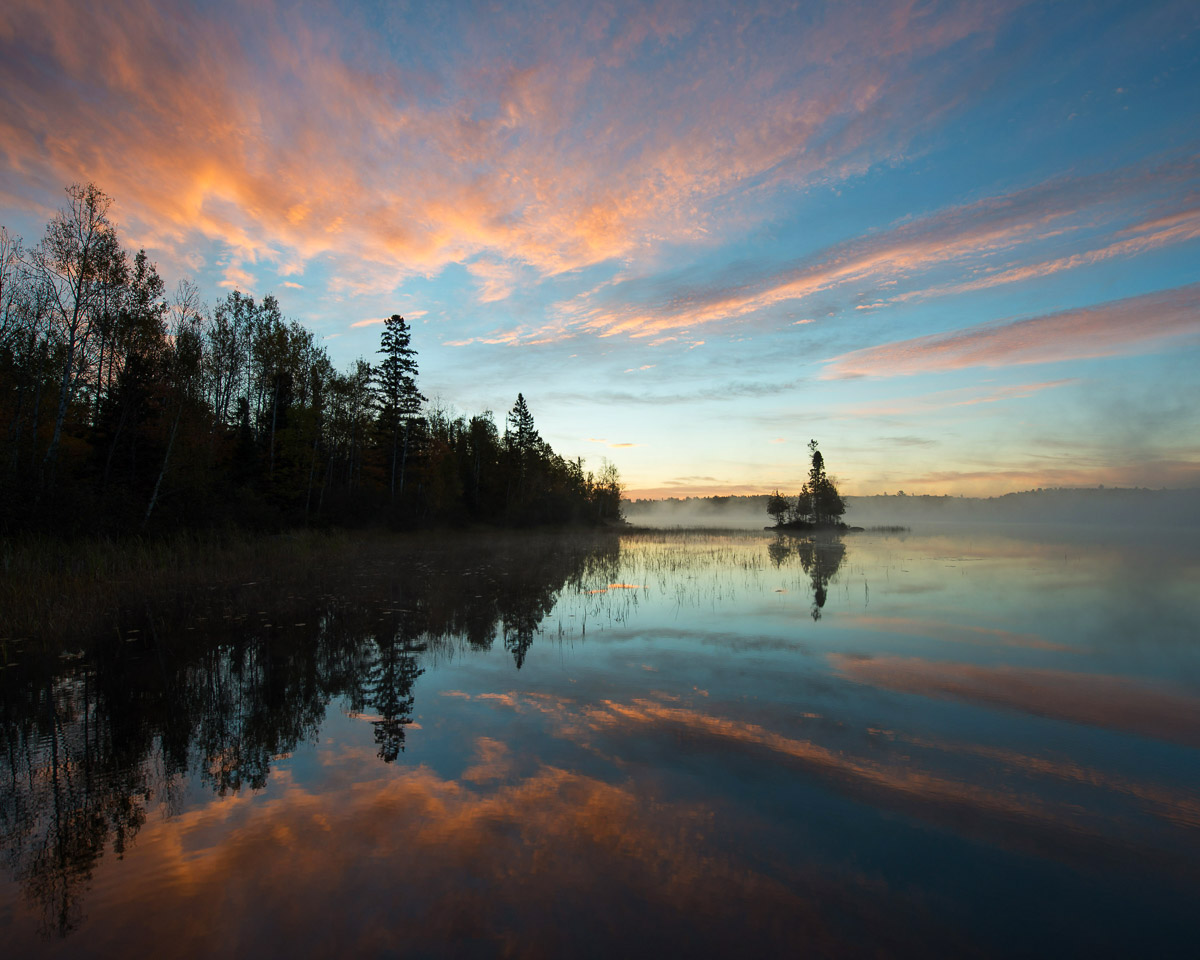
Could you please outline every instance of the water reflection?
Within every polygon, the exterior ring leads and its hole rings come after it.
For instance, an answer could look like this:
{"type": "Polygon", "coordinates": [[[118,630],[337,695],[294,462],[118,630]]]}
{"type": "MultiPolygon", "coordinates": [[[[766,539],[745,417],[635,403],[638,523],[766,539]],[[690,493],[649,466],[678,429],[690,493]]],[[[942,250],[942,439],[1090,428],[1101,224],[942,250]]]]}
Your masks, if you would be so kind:
{"type": "Polygon", "coordinates": [[[26,656],[20,668],[1,671],[4,737],[0,757],[6,775],[0,793],[0,843],[24,892],[40,905],[43,933],[65,936],[82,923],[82,896],[107,846],[120,859],[147,820],[147,811],[161,803],[169,813],[193,773],[219,797],[265,788],[276,762],[317,737],[331,700],[343,697],[351,713],[369,720],[380,760],[393,763],[405,748],[406,729],[413,721],[414,683],[424,672],[417,658],[432,647],[448,652],[462,642],[484,651],[499,637],[520,668],[541,622],[565,586],[614,568],[619,544],[613,538],[514,542],[470,566],[461,552],[426,552],[404,558],[382,558],[318,597],[270,597],[222,595],[210,609],[147,611],[144,627],[91,641],[86,659],[26,656]],[[232,612],[250,599],[268,606],[251,615],[232,612]]]}
{"type": "Polygon", "coordinates": [[[1190,641],[1198,619],[1196,552],[1155,562],[1149,554],[982,537],[806,537],[677,533],[587,539],[515,538],[365,555],[349,569],[282,584],[214,589],[206,602],[142,613],[71,660],[24,654],[20,669],[0,671],[3,719],[0,837],[15,884],[0,875],[0,922],[13,954],[104,955],[157,950],[169,936],[177,955],[315,954],[532,956],[796,954],[879,956],[1181,953],[1200,880],[1200,653],[1190,641]],[[1133,570],[1141,586],[1135,628],[1111,606],[1133,570]]]}
{"type": "Polygon", "coordinates": [[[814,621],[819,620],[826,602],[828,585],[841,567],[846,556],[846,546],[840,533],[833,531],[798,537],[780,532],[766,547],[773,566],[779,568],[794,556],[798,559],[804,572],[810,576],[813,598],[810,615],[814,621]]]}

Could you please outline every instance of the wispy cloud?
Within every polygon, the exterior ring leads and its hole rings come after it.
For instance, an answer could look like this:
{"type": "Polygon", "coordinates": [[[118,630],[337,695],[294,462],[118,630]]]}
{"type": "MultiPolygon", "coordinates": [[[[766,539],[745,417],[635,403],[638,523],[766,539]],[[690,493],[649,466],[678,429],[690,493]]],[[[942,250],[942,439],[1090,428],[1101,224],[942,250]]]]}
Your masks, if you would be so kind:
{"type": "Polygon", "coordinates": [[[515,265],[483,258],[467,264],[467,270],[478,282],[478,300],[482,303],[490,303],[506,299],[513,292],[518,276],[518,271],[515,265]]]}
{"type": "Polygon", "coordinates": [[[223,278],[218,282],[218,286],[229,289],[235,289],[252,294],[258,281],[255,277],[239,265],[235,264],[226,267],[223,272],[223,278]]]}
{"type": "Polygon", "coordinates": [[[1106,303],[1093,307],[1069,310],[1028,319],[984,324],[946,333],[915,338],[854,351],[831,359],[822,375],[824,379],[901,376],[974,367],[1001,367],[1157,351],[1171,338],[1200,332],[1200,283],[1106,303]]]}
{"type": "Polygon", "coordinates": [[[1108,456],[1095,461],[1074,457],[1071,462],[1058,466],[1039,460],[1007,466],[993,466],[977,469],[935,469],[922,474],[908,474],[892,477],[890,487],[936,493],[960,493],[979,496],[992,496],[998,492],[1027,489],[1034,487],[1093,487],[1101,483],[1114,486],[1139,486],[1193,488],[1200,484],[1200,460],[1176,460],[1150,457],[1132,462],[1119,462],[1108,456]]]}
{"type": "Polygon", "coordinates": [[[852,416],[895,416],[939,411],[949,408],[1001,402],[1006,400],[1027,398],[1040,392],[1078,382],[1069,378],[1043,382],[1011,385],[991,389],[965,388],[936,392],[922,396],[855,406],[846,412],[852,416]]]}
{"type": "MultiPolygon", "coordinates": [[[[802,260],[731,283],[698,284],[689,280],[655,281],[639,300],[639,284],[626,283],[619,290],[597,291],[596,297],[571,299],[555,305],[561,331],[583,330],[605,336],[621,334],[664,341],[664,334],[713,323],[734,321],[791,302],[799,302],[836,289],[875,294],[854,309],[868,312],[914,298],[960,293],[1026,280],[1200,238],[1200,208],[1160,216],[1127,226],[1130,207],[1145,210],[1162,201],[1164,193],[1184,202],[1191,201],[1200,178],[1200,163],[1178,160],[1103,175],[1058,177],[1015,192],[954,206],[818,252],[802,260]],[[1073,255],[996,269],[989,262],[1070,234],[1090,236],[1099,223],[1113,224],[1114,242],[1073,255]],[[910,291],[879,298],[878,291],[948,267],[960,271],[990,270],[981,277],[939,286],[926,283],[910,291]]],[[[810,323],[813,319],[789,320],[789,324],[810,323]]]]}
{"type": "Polygon", "coordinates": [[[974,280],[916,290],[872,305],[872,308],[908,300],[960,294],[1047,276],[1121,257],[1131,256],[1200,237],[1200,207],[1167,217],[1155,219],[1118,231],[1124,238],[1097,248],[1063,257],[1039,261],[989,272],[974,280]]]}
{"type": "MultiPolygon", "coordinates": [[[[333,18],[314,10],[232,5],[221,11],[177,3],[83,6],[63,0],[11,0],[0,15],[0,75],[7,97],[0,136],[11,169],[42,190],[79,178],[94,178],[117,197],[145,234],[181,246],[197,234],[228,246],[248,263],[273,263],[285,276],[320,256],[336,258],[344,284],[382,283],[464,262],[481,281],[480,298],[491,303],[508,295],[513,265],[523,264],[544,275],[637,255],[670,242],[704,242],[719,225],[714,207],[731,191],[844,176],[894,154],[922,120],[955,102],[952,92],[921,82],[922,64],[991,29],[996,15],[964,4],[931,17],[907,4],[838,5],[797,36],[793,10],[766,5],[735,19],[739,43],[729,44],[728,8],[699,3],[659,10],[655,29],[642,30],[642,4],[597,8],[581,32],[573,8],[548,6],[538,17],[514,17],[481,8],[454,47],[419,69],[391,59],[364,15],[333,18]],[[664,64],[656,46],[686,42],[690,55],[664,64]]],[[[402,27],[435,45],[438,26],[409,11],[402,27]]]]}

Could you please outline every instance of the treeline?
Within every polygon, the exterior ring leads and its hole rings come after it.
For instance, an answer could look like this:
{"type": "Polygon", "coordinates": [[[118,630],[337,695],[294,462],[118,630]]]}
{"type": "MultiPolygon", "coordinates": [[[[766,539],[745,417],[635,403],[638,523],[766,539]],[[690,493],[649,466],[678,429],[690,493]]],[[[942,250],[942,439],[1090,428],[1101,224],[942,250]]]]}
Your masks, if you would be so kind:
{"type": "Polygon", "coordinates": [[[466,418],[429,406],[417,387],[418,367],[409,327],[399,315],[385,321],[377,363],[360,358],[349,370],[337,371],[309,329],[285,318],[272,295],[258,300],[235,290],[209,310],[186,280],[171,295],[146,253],[125,251],[109,218],[111,199],[92,184],[68,188],[68,205],[50,220],[43,239],[30,249],[0,229],[0,531],[118,532],[221,525],[274,528],[303,523],[419,525],[468,522],[516,524],[602,522],[619,518],[621,484],[615,467],[606,462],[598,475],[556,453],[541,438],[521,393],[500,430],[490,411],[466,418]]]}

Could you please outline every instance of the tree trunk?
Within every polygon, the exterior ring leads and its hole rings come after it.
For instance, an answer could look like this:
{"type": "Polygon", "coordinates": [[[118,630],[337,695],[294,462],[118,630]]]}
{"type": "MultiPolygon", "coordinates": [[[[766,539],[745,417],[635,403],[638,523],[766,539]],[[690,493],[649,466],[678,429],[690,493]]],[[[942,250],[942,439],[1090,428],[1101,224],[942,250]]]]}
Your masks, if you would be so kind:
{"type": "Polygon", "coordinates": [[[73,335],[69,341],[67,357],[60,383],[57,411],[53,433],[43,462],[45,466],[52,466],[55,460],[68,402],[69,386],[71,381],[75,346],[73,335]]]}
{"type": "Polygon", "coordinates": [[[109,478],[111,465],[120,436],[127,419],[128,409],[127,404],[122,404],[122,409],[120,418],[118,422],[117,428],[114,434],[107,457],[101,486],[106,488],[109,478]]]}
{"type": "Polygon", "coordinates": [[[142,525],[143,530],[146,527],[159,495],[161,484],[167,469],[182,411],[182,405],[180,403],[172,428],[164,458],[142,525]]]}
{"type": "Polygon", "coordinates": [[[398,442],[398,425],[394,424],[393,435],[393,443],[390,488],[390,499],[394,503],[396,491],[396,465],[398,442]]]}
{"type": "Polygon", "coordinates": [[[308,484],[305,513],[305,522],[307,525],[310,509],[316,458],[317,456],[317,436],[314,437],[308,484]]]}
{"type": "Polygon", "coordinates": [[[405,471],[409,438],[409,429],[411,422],[406,420],[405,425],[403,448],[401,463],[400,478],[400,493],[403,495],[405,471]]]}
{"type": "Polygon", "coordinates": [[[277,376],[273,393],[271,432],[269,450],[269,478],[273,480],[273,472],[277,415],[278,397],[279,387],[278,378],[277,376]]]}
{"type": "Polygon", "coordinates": [[[67,354],[60,386],[58,408],[53,434],[43,463],[52,467],[55,460],[68,401],[69,389],[72,379],[76,351],[81,345],[79,341],[79,326],[83,318],[81,317],[85,267],[81,266],[78,280],[75,285],[73,310],[70,323],[67,328],[67,354]]]}

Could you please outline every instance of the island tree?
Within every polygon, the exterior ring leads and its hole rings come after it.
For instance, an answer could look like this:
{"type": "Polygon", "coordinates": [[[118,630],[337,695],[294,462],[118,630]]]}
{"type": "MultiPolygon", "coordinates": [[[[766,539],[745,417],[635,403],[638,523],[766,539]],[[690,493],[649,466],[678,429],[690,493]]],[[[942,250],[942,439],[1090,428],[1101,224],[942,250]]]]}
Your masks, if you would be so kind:
{"type": "Polygon", "coordinates": [[[812,440],[808,445],[811,455],[809,476],[798,496],[794,507],[776,491],[768,500],[767,511],[774,519],[777,527],[817,527],[838,525],[845,510],[845,505],[832,480],[828,477],[823,458],[816,441],[812,440]]]}
{"type": "Polygon", "coordinates": [[[787,498],[781,496],[777,488],[768,500],[767,511],[773,518],[776,526],[782,525],[785,521],[792,507],[787,498]]]}
{"type": "Polygon", "coordinates": [[[826,473],[823,456],[818,448],[817,441],[811,440],[808,446],[811,452],[811,463],[808,481],[802,489],[800,499],[803,504],[807,493],[808,503],[808,512],[811,522],[819,526],[838,523],[845,510],[844,503],[835,486],[826,473]]]}

